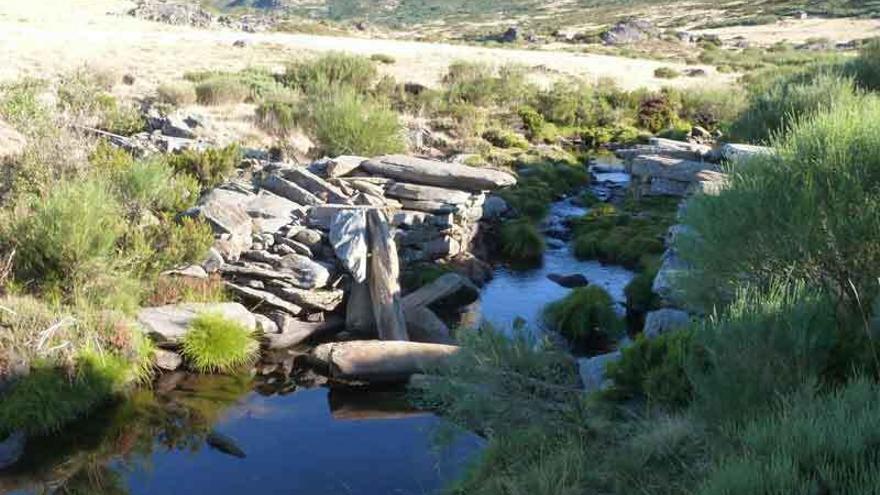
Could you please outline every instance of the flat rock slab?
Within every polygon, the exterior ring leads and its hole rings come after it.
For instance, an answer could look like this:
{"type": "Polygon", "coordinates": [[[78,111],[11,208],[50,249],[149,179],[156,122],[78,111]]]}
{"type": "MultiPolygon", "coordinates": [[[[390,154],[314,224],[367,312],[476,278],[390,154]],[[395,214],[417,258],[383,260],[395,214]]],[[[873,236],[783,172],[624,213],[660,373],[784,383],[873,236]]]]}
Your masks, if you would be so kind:
{"type": "Polygon", "coordinates": [[[511,174],[497,170],[471,167],[463,165],[401,155],[387,155],[368,160],[362,164],[361,168],[371,173],[394,179],[398,181],[433,186],[474,191],[491,190],[514,185],[517,179],[511,174]]]}
{"type": "Polygon", "coordinates": [[[256,320],[253,314],[242,305],[238,303],[186,303],[182,304],[144,308],[137,314],[137,321],[143,329],[159,346],[168,347],[178,346],[188,331],[192,322],[197,316],[207,313],[214,313],[219,314],[228,319],[239,323],[249,330],[254,330],[256,326],[256,320]]]}
{"type": "Polygon", "coordinates": [[[254,199],[253,195],[222,189],[215,189],[202,198],[195,210],[198,214],[206,219],[214,228],[216,232],[229,234],[235,238],[250,240],[253,230],[253,224],[251,216],[247,213],[246,206],[254,199]]]}
{"type": "Polygon", "coordinates": [[[390,185],[386,190],[385,194],[390,197],[411,200],[435,202],[457,205],[462,205],[467,203],[471,198],[471,193],[455,189],[444,188],[397,182],[390,185]]]}
{"type": "Polygon", "coordinates": [[[295,183],[315,196],[326,202],[338,204],[351,204],[350,198],[342,192],[342,190],[309,171],[305,168],[291,168],[285,169],[282,173],[285,178],[295,183]]]}
{"type": "Polygon", "coordinates": [[[329,160],[326,166],[326,173],[328,177],[335,178],[347,175],[357,169],[368,158],[359,156],[343,155],[329,160]]]}
{"type": "Polygon", "coordinates": [[[479,288],[468,279],[457,273],[448,273],[441,276],[434,281],[420,288],[405,296],[402,301],[405,310],[427,306],[437,303],[449,302],[455,305],[462,306],[473,302],[479,298],[479,288]]]}
{"type": "Polygon", "coordinates": [[[328,368],[331,377],[346,380],[361,380],[372,382],[405,381],[412,375],[443,364],[459,351],[459,347],[450,345],[399,341],[350,341],[344,342],[323,344],[316,347],[312,352],[313,357],[328,368]]]}
{"type": "Polygon", "coordinates": [[[345,320],[340,317],[332,316],[328,318],[323,322],[310,322],[299,320],[285,314],[274,314],[274,320],[278,327],[279,332],[275,334],[267,334],[263,335],[263,339],[267,348],[275,350],[280,349],[285,349],[301,343],[313,336],[339,331],[345,328],[345,320]]]}
{"type": "Polygon", "coordinates": [[[261,186],[265,189],[285,198],[300,205],[311,206],[323,204],[325,202],[306,189],[295,183],[273,174],[271,174],[262,179],[261,186]]]}
{"type": "Polygon", "coordinates": [[[225,285],[229,290],[244,300],[251,301],[254,305],[254,309],[278,309],[294,315],[298,315],[302,312],[302,308],[279,297],[274,294],[261,290],[231,283],[227,281],[225,285]]]}
{"type": "Polygon", "coordinates": [[[630,173],[634,176],[644,177],[653,179],[658,178],[687,183],[696,182],[698,173],[704,170],[714,170],[718,167],[711,163],[674,158],[658,155],[641,155],[632,159],[630,165],[630,173]]]}

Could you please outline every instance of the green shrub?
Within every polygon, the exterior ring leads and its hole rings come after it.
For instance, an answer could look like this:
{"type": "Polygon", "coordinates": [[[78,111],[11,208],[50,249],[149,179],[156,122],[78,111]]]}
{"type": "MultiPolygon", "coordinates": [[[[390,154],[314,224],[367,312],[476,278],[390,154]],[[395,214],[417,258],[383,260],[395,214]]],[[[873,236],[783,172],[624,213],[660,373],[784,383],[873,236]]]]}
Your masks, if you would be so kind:
{"type": "Polygon", "coordinates": [[[121,205],[104,182],[97,180],[61,183],[44,197],[32,200],[27,211],[17,213],[14,223],[10,225],[5,242],[14,246],[16,250],[16,276],[21,280],[30,280],[36,282],[60,283],[65,289],[71,289],[74,283],[106,269],[111,264],[117,242],[124,228],[121,205]]]}
{"type": "Polygon", "coordinates": [[[639,125],[643,128],[655,133],[672,126],[677,122],[677,111],[669,97],[664,92],[645,96],[639,103],[637,118],[639,125]]]}
{"type": "Polygon", "coordinates": [[[876,91],[880,91],[880,39],[875,39],[863,45],[860,50],[859,56],[851,63],[853,70],[854,76],[859,86],[868,90],[876,91]]]}
{"type": "Polygon", "coordinates": [[[519,109],[518,114],[522,120],[526,130],[526,135],[529,140],[537,142],[550,143],[558,141],[559,137],[559,131],[555,125],[547,122],[541,114],[531,106],[524,106],[519,109]]]}
{"type": "Polygon", "coordinates": [[[526,138],[510,130],[495,128],[497,129],[490,129],[483,133],[483,138],[488,141],[494,146],[507,149],[512,148],[526,149],[529,147],[529,143],[526,138]]]}
{"type": "Polygon", "coordinates": [[[141,114],[140,110],[133,105],[129,104],[120,104],[113,98],[112,103],[106,106],[99,126],[103,129],[111,133],[126,136],[135,134],[144,130],[146,126],[146,122],[141,114]]]}
{"type": "Polygon", "coordinates": [[[776,154],[760,155],[737,164],[739,173],[733,174],[729,185],[720,195],[695,197],[682,218],[692,234],[677,237],[677,247],[683,258],[696,267],[680,280],[692,303],[709,308],[723,304],[743,282],[765,287],[768,280],[780,274],[787,274],[797,279],[812,280],[818,286],[832,287],[835,293],[848,300],[855,299],[854,289],[863,301],[872,301],[878,289],[876,281],[880,264],[880,230],[875,226],[880,225],[880,153],[880,101],[875,97],[862,97],[810,119],[801,120],[785,138],[776,141],[776,154]]]}
{"type": "Polygon", "coordinates": [[[575,289],[562,300],[549,304],[544,310],[543,319],[548,328],[561,334],[568,339],[577,350],[584,352],[593,352],[605,350],[613,337],[618,337],[622,330],[622,322],[615,310],[614,302],[609,294],[602,288],[595,286],[589,286],[575,289]]]}
{"type": "Polygon", "coordinates": [[[678,115],[684,120],[700,126],[708,130],[727,129],[740,115],[746,109],[747,97],[745,92],[739,89],[702,88],[691,88],[680,93],[681,108],[678,115]]]}
{"type": "Polygon", "coordinates": [[[518,214],[536,220],[540,220],[548,213],[550,202],[563,195],[570,193],[588,183],[589,175],[585,167],[570,155],[565,154],[557,155],[540,151],[533,155],[531,151],[520,156],[517,161],[519,173],[519,179],[516,186],[501,192],[502,196],[518,214]]]}
{"type": "MultiPolygon", "coordinates": [[[[658,262],[653,260],[649,262],[652,265],[634,277],[626,286],[624,292],[626,297],[628,314],[633,315],[642,315],[657,308],[659,303],[657,295],[652,290],[653,282],[658,271],[658,262]]],[[[645,264],[645,259],[643,258],[638,264],[645,264]]]]}
{"type": "Polygon", "coordinates": [[[634,344],[623,350],[621,360],[607,364],[606,376],[614,382],[610,395],[617,398],[629,398],[644,396],[652,404],[667,408],[681,408],[690,404],[693,394],[692,386],[686,371],[686,366],[693,347],[693,332],[686,330],[678,330],[660,335],[654,338],[647,338],[643,335],[639,335],[634,344]]]}
{"type": "Polygon", "coordinates": [[[313,59],[302,61],[289,65],[281,81],[289,87],[300,90],[307,94],[321,93],[327,90],[337,90],[342,87],[348,87],[359,93],[365,93],[371,88],[377,77],[378,72],[373,62],[366,57],[351,55],[340,52],[332,52],[313,59]]]}
{"type": "Polygon", "coordinates": [[[190,82],[182,82],[162,83],[157,89],[157,98],[159,102],[176,107],[180,107],[194,104],[198,100],[195,88],[190,82]]]}
{"type": "Polygon", "coordinates": [[[654,77],[658,78],[667,79],[674,79],[680,77],[680,72],[672,68],[668,67],[661,67],[654,70],[654,77]]]}
{"type": "Polygon", "coordinates": [[[215,76],[204,80],[196,84],[195,88],[196,96],[198,103],[204,105],[213,105],[236,104],[244,102],[251,94],[250,89],[236,77],[223,75],[225,76],[215,76]]]}
{"type": "Polygon", "coordinates": [[[849,105],[855,98],[853,81],[831,73],[807,74],[798,73],[793,76],[788,76],[777,80],[764,92],[753,96],[748,106],[739,119],[735,121],[731,131],[735,138],[751,142],[766,142],[774,135],[786,131],[794,124],[818,112],[829,110],[838,105],[849,105]]]}
{"type": "Polygon", "coordinates": [[[256,118],[258,126],[264,130],[275,136],[282,137],[286,136],[294,129],[295,129],[303,117],[302,112],[302,106],[300,102],[292,99],[269,99],[261,102],[256,109],[256,118]]]}
{"type": "Polygon", "coordinates": [[[402,126],[396,113],[380,103],[349,90],[342,90],[325,96],[320,96],[311,102],[304,125],[320,145],[324,153],[330,156],[351,155],[373,156],[382,154],[403,152],[406,146],[403,139],[402,126]]]}
{"type": "Polygon", "coordinates": [[[213,231],[210,225],[201,220],[183,217],[177,223],[167,218],[155,225],[142,228],[128,233],[125,239],[125,255],[134,272],[142,279],[151,281],[159,272],[201,262],[206,258],[209,248],[213,245],[214,239],[213,231]]]}
{"type": "MultiPolygon", "coordinates": [[[[220,96],[222,97],[224,91],[228,93],[231,100],[219,103],[234,103],[246,100],[256,101],[264,97],[284,91],[284,87],[277,82],[275,75],[265,69],[255,68],[248,68],[238,72],[212,71],[189,72],[183,75],[185,79],[199,86],[207,82],[209,86],[217,86],[222,90],[220,96]],[[237,88],[225,90],[227,88],[237,88]]],[[[208,94],[209,100],[212,95],[208,94]]]]}
{"type": "Polygon", "coordinates": [[[256,357],[258,350],[257,341],[252,337],[252,332],[239,323],[229,320],[218,314],[207,313],[196,316],[182,342],[182,353],[191,367],[198,372],[228,372],[252,362],[256,357]]]}
{"type": "Polygon", "coordinates": [[[239,164],[241,157],[240,149],[236,143],[222,148],[210,148],[204,151],[188,149],[182,152],[168,157],[168,162],[176,172],[190,175],[197,178],[202,187],[206,189],[216,187],[230,177],[239,164]]]}
{"type": "Polygon", "coordinates": [[[446,89],[446,99],[451,103],[465,103],[481,107],[488,107],[494,105],[514,105],[521,104],[528,100],[535,90],[532,85],[527,82],[525,70],[521,67],[512,65],[503,66],[497,69],[487,64],[467,61],[455,61],[449,65],[448,70],[443,79],[446,89]]]}
{"type": "MultiPolygon", "coordinates": [[[[772,402],[768,399],[794,392],[804,383],[817,382],[835,365],[834,360],[845,361],[848,356],[839,355],[839,334],[833,301],[820,293],[808,289],[802,284],[789,285],[777,284],[765,291],[752,289],[742,290],[726,312],[722,316],[712,318],[697,329],[696,340],[703,352],[692,354],[688,374],[694,387],[696,411],[716,424],[751,418],[765,411],[772,402]]],[[[853,364],[840,364],[844,369],[853,364]]]]}
{"type": "Polygon", "coordinates": [[[386,54],[377,53],[370,56],[370,60],[384,64],[393,64],[397,61],[393,56],[386,54]]]}
{"type": "Polygon", "coordinates": [[[738,442],[736,452],[723,459],[696,493],[703,495],[728,495],[750,493],[874,493],[880,484],[880,462],[877,457],[875,439],[880,437],[880,387],[871,380],[861,379],[825,396],[818,396],[814,390],[807,390],[783,400],[777,412],[750,422],[735,431],[738,442]]]}
{"type": "Polygon", "coordinates": [[[545,246],[543,237],[535,224],[529,218],[506,221],[502,226],[500,239],[502,255],[509,261],[516,263],[532,263],[541,261],[545,246]]]}

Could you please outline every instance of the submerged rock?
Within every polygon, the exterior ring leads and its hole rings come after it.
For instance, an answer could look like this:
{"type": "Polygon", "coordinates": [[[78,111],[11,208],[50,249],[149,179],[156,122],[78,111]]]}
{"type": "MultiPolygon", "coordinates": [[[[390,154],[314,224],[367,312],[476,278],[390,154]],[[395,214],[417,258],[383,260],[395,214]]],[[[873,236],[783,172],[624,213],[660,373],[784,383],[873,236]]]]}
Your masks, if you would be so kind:
{"type": "Polygon", "coordinates": [[[235,440],[230,437],[215,431],[211,431],[206,438],[206,442],[211,448],[228,455],[239,458],[246,458],[245,452],[236,444],[235,440]]]}
{"type": "Polygon", "coordinates": [[[584,275],[580,274],[561,275],[561,274],[552,273],[547,276],[547,278],[561,286],[567,288],[574,288],[583,287],[589,285],[589,281],[584,275]]]}

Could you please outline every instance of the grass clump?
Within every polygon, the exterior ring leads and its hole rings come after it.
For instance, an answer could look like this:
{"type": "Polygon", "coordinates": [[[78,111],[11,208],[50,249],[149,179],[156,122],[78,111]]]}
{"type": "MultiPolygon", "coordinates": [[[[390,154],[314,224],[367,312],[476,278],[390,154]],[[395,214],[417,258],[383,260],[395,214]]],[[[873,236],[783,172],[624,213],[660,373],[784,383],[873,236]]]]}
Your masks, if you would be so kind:
{"type": "Polygon", "coordinates": [[[746,423],[737,430],[737,437],[742,439],[735,451],[721,461],[696,493],[705,495],[748,493],[873,493],[880,482],[880,466],[873,441],[880,433],[880,386],[868,379],[859,379],[824,396],[808,388],[783,400],[774,413],[746,423]]]}
{"type": "Polygon", "coordinates": [[[540,261],[544,252],[545,244],[543,237],[536,225],[528,218],[515,219],[504,223],[501,228],[501,251],[504,258],[511,262],[519,264],[532,264],[540,261]]]}
{"type": "Polygon", "coordinates": [[[194,86],[189,81],[181,81],[179,82],[165,83],[160,85],[157,89],[157,100],[162,103],[176,107],[180,107],[194,104],[198,101],[198,96],[194,86]]]}
{"type": "Polygon", "coordinates": [[[225,76],[216,76],[197,83],[195,87],[196,98],[198,103],[202,105],[215,105],[236,104],[244,102],[250,95],[250,91],[248,87],[236,78],[225,76]]]}
{"type": "Polygon", "coordinates": [[[633,268],[643,267],[646,255],[660,255],[664,250],[663,237],[674,221],[676,206],[675,198],[664,198],[643,198],[639,200],[628,200],[621,209],[605,204],[596,207],[575,223],[573,248],[575,256],[581,259],[597,259],[603,262],[618,264],[633,268]]]}
{"type": "Polygon", "coordinates": [[[669,409],[679,409],[689,405],[693,397],[693,388],[687,373],[687,367],[693,347],[694,333],[688,329],[666,333],[652,339],[640,335],[633,345],[623,349],[621,361],[609,363],[606,370],[608,377],[613,380],[614,385],[607,395],[616,399],[627,399],[637,397],[645,397],[651,405],[669,409]]]}
{"type": "Polygon", "coordinates": [[[393,56],[386,54],[377,53],[370,56],[370,60],[376,62],[388,65],[395,64],[396,60],[393,56]]]}
{"type": "Polygon", "coordinates": [[[861,47],[858,57],[851,62],[851,71],[859,86],[867,90],[876,91],[880,91],[880,39],[875,39],[868,42],[861,47]]]}
{"type": "Polygon", "coordinates": [[[580,352],[595,353],[608,348],[613,338],[619,336],[622,330],[622,321],[615,311],[614,302],[609,294],[602,288],[595,286],[590,286],[575,289],[562,300],[549,304],[545,309],[543,315],[544,322],[548,328],[561,334],[580,352]]]}
{"type": "Polygon", "coordinates": [[[199,372],[228,372],[250,363],[255,359],[258,349],[257,341],[253,338],[252,332],[239,323],[227,319],[221,315],[208,313],[197,316],[192,322],[189,330],[183,340],[182,347],[182,353],[192,368],[199,372]]]}
{"type": "Polygon", "coordinates": [[[516,162],[519,176],[517,185],[510,189],[502,191],[501,195],[519,215],[527,217],[535,221],[541,220],[548,213],[550,202],[585,185],[589,182],[589,175],[585,167],[577,162],[573,156],[564,153],[560,156],[530,155],[520,156],[516,162]]]}
{"type": "Polygon", "coordinates": [[[670,67],[662,67],[655,69],[654,74],[655,78],[668,79],[673,79],[677,78],[681,76],[680,72],[670,67]]]}

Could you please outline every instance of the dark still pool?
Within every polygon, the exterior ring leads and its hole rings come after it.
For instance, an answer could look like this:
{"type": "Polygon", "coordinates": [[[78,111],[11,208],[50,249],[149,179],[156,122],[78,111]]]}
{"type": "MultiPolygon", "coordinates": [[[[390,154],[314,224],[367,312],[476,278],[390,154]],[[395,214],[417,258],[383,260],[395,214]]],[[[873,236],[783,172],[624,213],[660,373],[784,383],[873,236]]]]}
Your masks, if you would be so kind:
{"type": "Polygon", "coordinates": [[[481,443],[479,437],[458,432],[450,437],[450,428],[437,417],[410,409],[399,390],[357,391],[324,388],[272,390],[245,377],[180,375],[175,383],[160,383],[155,391],[139,390],[127,401],[108,408],[50,438],[29,440],[25,458],[10,470],[0,473],[0,493],[155,494],[336,494],[340,495],[435,494],[460,474],[481,443]]]}

